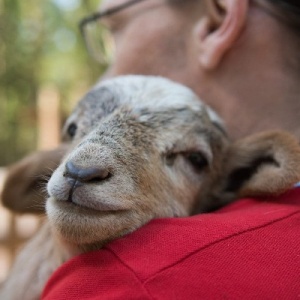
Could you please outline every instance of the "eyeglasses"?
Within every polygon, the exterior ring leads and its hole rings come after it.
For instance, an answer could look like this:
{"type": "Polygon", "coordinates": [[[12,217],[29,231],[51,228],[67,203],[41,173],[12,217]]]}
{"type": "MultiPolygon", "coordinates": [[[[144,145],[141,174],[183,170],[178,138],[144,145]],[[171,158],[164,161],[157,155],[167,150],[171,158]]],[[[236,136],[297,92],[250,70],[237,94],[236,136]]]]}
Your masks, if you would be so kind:
{"type": "Polygon", "coordinates": [[[80,21],[79,25],[80,31],[82,35],[87,49],[90,55],[100,63],[105,65],[109,64],[114,56],[115,50],[115,44],[114,39],[109,29],[105,25],[100,23],[99,20],[104,17],[110,16],[121,11],[122,10],[141,2],[146,0],[131,0],[120,5],[101,12],[96,12],[91,15],[86,17],[80,21]]]}

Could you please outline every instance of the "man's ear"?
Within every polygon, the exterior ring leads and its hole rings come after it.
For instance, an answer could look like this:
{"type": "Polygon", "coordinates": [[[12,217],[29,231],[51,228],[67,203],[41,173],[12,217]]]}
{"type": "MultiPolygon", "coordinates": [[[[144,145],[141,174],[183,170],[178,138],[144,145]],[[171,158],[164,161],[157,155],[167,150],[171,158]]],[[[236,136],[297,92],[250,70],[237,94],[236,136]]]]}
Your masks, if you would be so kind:
{"type": "Polygon", "coordinates": [[[206,6],[206,14],[200,21],[195,30],[196,37],[200,45],[199,54],[199,60],[201,65],[206,69],[211,70],[218,66],[224,56],[238,38],[246,22],[249,0],[205,0],[206,6]]]}
{"type": "Polygon", "coordinates": [[[296,183],[300,181],[300,146],[297,139],[288,133],[281,131],[272,131],[256,134],[240,140],[232,144],[224,156],[223,165],[221,168],[222,172],[212,185],[211,189],[199,211],[209,211],[222,206],[238,198],[276,196],[283,193],[293,187],[296,183]]]}

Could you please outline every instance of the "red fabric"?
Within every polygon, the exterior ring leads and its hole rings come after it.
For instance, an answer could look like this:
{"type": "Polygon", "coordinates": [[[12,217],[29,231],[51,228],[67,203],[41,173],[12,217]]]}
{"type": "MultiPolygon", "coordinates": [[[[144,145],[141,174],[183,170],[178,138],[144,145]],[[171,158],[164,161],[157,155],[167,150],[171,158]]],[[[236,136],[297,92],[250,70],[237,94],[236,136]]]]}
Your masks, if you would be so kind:
{"type": "Polygon", "coordinates": [[[41,298],[45,300],[88,299],[187,299],[191,300],[196,299],[300,299],[300,188],[291,191],[276,199],[242,199],[216,212],[187,218],[154,220],[134,233],[111,243],[102,250],[78,256],[66,263],[55,272],[48,282],[41,298]]]}

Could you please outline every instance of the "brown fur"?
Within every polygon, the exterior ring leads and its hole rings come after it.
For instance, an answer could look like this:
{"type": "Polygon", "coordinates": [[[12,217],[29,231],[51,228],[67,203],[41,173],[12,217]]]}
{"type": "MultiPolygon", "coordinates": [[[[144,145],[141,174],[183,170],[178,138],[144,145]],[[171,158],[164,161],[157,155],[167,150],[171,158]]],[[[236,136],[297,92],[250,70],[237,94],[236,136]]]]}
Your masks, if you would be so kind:
{"type": "Polygon", "coordinates": [[[68,149],[68,144],[62,144],[56,149],[45,151],[38,151],[26,157],[20,161],[10,166],[7,170],[7,174],[1,195],[2,202],[5,207],[14,212],[21,213],[28,213],[41,214],[45,212],[45,201],[46,199],[45,186],[51,175],[68,149]]]}

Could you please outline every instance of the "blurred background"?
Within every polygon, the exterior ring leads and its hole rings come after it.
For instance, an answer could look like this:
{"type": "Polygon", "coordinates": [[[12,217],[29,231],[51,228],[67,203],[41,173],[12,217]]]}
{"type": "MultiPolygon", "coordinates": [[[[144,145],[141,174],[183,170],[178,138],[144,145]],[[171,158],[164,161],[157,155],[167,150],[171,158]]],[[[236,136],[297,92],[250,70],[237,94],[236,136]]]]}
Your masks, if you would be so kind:
{"type": "MultiPolygon", "coordinates": [[[[35,150],[53,148],[59,143],[61,126],[72,108],[79,99],[95,82],[105,69],[105,65],[96,64],[88,55],[78,28],[78,22],[84,17],[97,10],[100,0],[54,0],[42,1],[0,0],[0,193],[7,166],[35,150]]],[[[0,206],[0,281],[4,279],[9,268],[14,255],[22,243],[35,232],[40,223],[39,218],[31,216],[15,216],[0,206]]]]}

